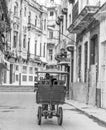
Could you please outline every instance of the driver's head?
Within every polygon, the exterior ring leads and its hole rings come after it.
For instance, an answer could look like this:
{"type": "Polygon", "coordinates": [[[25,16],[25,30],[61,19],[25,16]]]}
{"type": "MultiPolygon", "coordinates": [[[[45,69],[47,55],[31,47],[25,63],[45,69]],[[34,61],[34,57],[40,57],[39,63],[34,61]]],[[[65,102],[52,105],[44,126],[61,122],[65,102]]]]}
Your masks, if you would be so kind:
{"type": "Polygon", "coordinates": [[[45,78],[48,79],[50,78],[50,74],[48,73],[46,73],[45,78]]]}

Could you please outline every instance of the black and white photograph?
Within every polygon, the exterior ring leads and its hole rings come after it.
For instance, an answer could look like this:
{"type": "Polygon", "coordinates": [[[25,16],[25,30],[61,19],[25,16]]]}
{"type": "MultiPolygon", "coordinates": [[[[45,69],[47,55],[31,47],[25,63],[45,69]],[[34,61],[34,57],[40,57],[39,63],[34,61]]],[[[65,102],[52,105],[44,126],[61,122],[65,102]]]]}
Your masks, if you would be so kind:
{"type": "Polygon", "coordinates": [[[106,130],[106,0],[0,0],[0,130],[106,130]]]}

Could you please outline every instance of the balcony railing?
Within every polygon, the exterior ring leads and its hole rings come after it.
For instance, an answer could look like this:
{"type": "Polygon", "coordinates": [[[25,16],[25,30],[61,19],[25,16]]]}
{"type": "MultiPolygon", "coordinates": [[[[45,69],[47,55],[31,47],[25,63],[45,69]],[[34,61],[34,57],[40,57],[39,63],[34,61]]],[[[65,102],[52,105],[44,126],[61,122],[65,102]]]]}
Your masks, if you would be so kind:
{"type": "Polygon", "coordinates": [[[42,28],[40,27],[38,27],[31,23],[28,23],[28,29],[34,29],[40,33],[42,33],[42,28]]]}
{"type": "Polygon", "coordinates": [[[67,47],[67,51],[71,52],[74,51],[74,44],[68,44],[67,47]]]}
{"type": "Polygon", "coordinates": [[[77,18],[75,15],[75,17],[72,24],[70,25],[68,29],[70,31],[68,32],[74,33],[78,33],[82,32],[85,28],[87,28],[90,23],[95,19],[93,17],[94,13],[100,8],[97,6],[85,6],[85,7],[78,16],[76,12],[77,18]]]}

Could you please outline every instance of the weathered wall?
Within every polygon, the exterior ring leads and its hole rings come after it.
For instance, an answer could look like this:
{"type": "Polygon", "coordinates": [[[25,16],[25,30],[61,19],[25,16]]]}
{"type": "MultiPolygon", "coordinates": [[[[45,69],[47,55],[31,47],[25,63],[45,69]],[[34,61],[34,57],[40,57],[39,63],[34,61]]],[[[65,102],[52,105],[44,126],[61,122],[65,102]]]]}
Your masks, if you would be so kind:
{"type": "Polygon", "coordinates": [[[92,105],[96,105],[96,65],[92,65],[89,73],[89,102],[88,103],[92,105]]]}
{"type": "Polygon", "coordinates": [[[88,91],[87,84],[83,83],[76,82],[76,83],[71,84],[70,95],[71,93],[71,99],[79,101],[85,103],[87,102],[87,93],[88,91]]]}

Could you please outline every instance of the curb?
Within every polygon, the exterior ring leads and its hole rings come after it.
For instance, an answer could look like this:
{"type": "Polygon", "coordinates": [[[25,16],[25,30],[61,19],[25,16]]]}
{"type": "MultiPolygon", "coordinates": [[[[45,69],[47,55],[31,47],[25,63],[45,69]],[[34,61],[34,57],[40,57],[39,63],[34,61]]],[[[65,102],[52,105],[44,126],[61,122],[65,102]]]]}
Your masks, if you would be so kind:
{"type": "Polygon", "coordinates": [[[97,117],[91,114],[90,114],[83,110],[70,103],[65,102],[66,104],[74,107],[83,114],[94,120],[95,122],[99,122],[99,124],[104,126],[105,128],[106,126],[106,121],[104,121],[97,117]]]}

